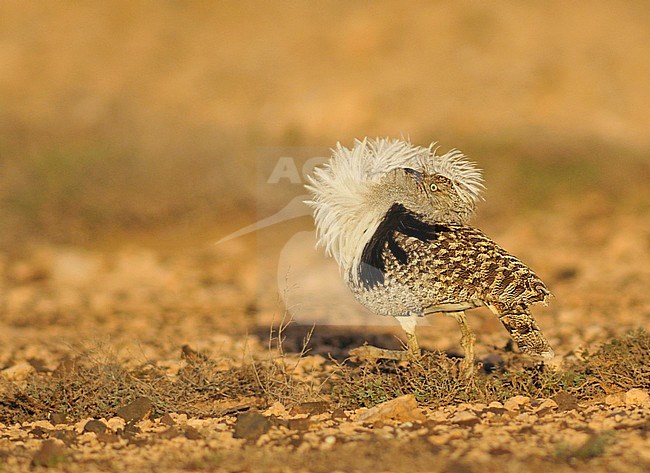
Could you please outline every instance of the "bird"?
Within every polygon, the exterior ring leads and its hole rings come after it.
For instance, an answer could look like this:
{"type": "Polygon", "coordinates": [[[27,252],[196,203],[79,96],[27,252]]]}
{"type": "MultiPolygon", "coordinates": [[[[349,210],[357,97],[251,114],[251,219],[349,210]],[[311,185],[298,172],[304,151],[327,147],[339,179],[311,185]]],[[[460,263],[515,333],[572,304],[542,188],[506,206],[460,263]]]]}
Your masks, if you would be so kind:
{"type": "Polygon", "coordinates": [[[485,188],[481,170],[456,149],[440,155],[435,142],[427,147],[414,145],[407,139],[366,138],[357,140],[348,148],[337,142],[328,161],[314,169],[305,186],[311,197],[305,203],[312,208],[317,237],[317,245],[336,261],[346,284],[358,302],[377,315],[395,317],[407,335],[404,350],[391,350],[365,345],[349,352],[355,357],[370,359],[414,360],[422,357],[415,331],[418,318],[441,312],[455,319],[460,327],[460,343],[464,353],[460,368],[469,375],[475,371],[475,335],[467,321],[465,311],[484,306],[497,316],[522,353],[536,360],[550,360],[555,354],[533,317],[530,307],[536,304],[548,304],[551,294],[540,278],[529,268],[470,223],[485,188]]]}

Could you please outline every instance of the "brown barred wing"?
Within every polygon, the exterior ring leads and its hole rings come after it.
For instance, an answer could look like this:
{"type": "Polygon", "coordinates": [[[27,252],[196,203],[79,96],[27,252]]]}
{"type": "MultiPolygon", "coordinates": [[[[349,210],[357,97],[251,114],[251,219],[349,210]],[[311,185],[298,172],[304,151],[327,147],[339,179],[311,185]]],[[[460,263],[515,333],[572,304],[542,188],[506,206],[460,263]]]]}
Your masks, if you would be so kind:
{"type": "Polygon", "coordinates": [[[479,230],[464,226],[449,226],[443,231],[436,232],[435,237],[425,240],[396,232],[393,245],[400,247],[400,258],[395,258],[390,248],[386,247],[386,275],[418,289],[431,305],[481,301],[487,305],[491,303],[526,306],[539,302],[546,303],[550,293],[539,277],[518,259],[508,253],[479,230]]]}
{"type": "Polygon", "coordinates": [[[537,325],[528,308],[530,304],[547,301],[550,292],[536,274],[515,257],[511,255],[478,230],[470,227],[450,226],[433,237],[425,240],[403,234],[395,234],[393,245],[399,247],[399,259],[388,245],[385,249],[386,277],[388,281],[394,280],[414,289],[425,312],[434,312],[460,310],[484,304],[495,313],[523,352],[538,358],[551,358],[554,354],[548,342],[537,325]]]}

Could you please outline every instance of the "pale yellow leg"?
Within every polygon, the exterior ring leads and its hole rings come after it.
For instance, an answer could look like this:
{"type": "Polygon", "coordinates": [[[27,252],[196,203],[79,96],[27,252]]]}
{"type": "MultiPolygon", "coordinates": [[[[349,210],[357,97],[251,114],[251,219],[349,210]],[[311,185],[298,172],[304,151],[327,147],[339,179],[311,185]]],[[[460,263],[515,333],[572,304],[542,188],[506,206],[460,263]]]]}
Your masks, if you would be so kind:
{"type": "Polygon", "coordinates": [[[464,311],[459,311],[455,312],[449,312],[445,314],[455,319],[459,325],[461,332],[461,337],[460,344],[464,351],[464,358],[461,364],[461,368],[465,376],[470,377],[474,375],[476,370],[475,365],[475,359],[474,346],[476,338],[472,330],[468,324],[466,318],[464,311]]]}
{"type": "Polygon", "coordinates": [[[416,359],[421,356],[421,351],[415,333],[411,333],[407,332],[406,334],[407,338],[407,350],[408,354],[411,358],[416,359]]]}

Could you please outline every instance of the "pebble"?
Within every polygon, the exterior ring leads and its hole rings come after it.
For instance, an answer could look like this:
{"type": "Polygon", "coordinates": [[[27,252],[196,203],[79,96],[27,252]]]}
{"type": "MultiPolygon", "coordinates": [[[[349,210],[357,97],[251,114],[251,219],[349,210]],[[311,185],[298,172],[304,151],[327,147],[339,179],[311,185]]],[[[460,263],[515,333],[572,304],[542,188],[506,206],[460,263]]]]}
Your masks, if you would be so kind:
{"type": "Polygon", "coordinates": [[[123,429],[124,428],[126,424],[125,420],[119,417],[112,417],[106,421],[106,424],[110,430],[115,431],[119,429],[123,429]]]}
{"type": "Polygon", "coordinates": [[[576,409],[579,407],[577,400],[575,396],[565,391],[561,391],[556,394],[553,398],[557,405],[557,410],[560,412],[568,411],[576,409]]]}
{"type": "Polygon", "coordinates": [[[160,419],[160,423],[168,426],[172,426],[176,425],[176,421],[171,417],[169,413],[165,413],[160,419]]]}
{"type": "Polygon", "coordinates": [[[345,411],[344,408],[337,408],[332,412],[331,417],[334,420],[341,420],[348,419],[348,416],[345,411]]]}
{"type": "Polygon", "coordinates": [[[650,396],[647,391],[642,389],[634,388],[626,392],[624,396],[624,401],[626,406],[650,406],[650,396]]]}
{"type": "Polygon", "coordinates": [[[461,411],[449,420],[450,422],[458,425],[465,426],[471,426],[476,424],[480,422],[479,416],[470,411],[461,411]]]}
{"type": "Polygon", "coordinates": [[[545,415],[558,408],[558,406],[557,402],[551,399],[544,399],[535,410],[536,415],[545,415]]]}
{"type": "Polygon", "coordinates": [[[269,408],[264,411],[264,415],[269,416],[275,416],[281,418],[285,418],[289,414],[287,410],[283,404],[277,401],[276,400],[269,408]]]}
{"type": "Polygon", "coordinates": [[[102,421],[91,419],[84,425],[83,432],[89,432],[97,434],[101,433],[105,433],[108,429],[108,427],[102,421]]]}
{"type": "Polygon", "coordinates": [[[203,438],[203,435],[194,427],[187,425],[189,426],[185,426],[184,433],[185,437],[190,440],[199,440],[203,438]]]}
{"type": "Polygon", "coordinates": [[[117,410],[117,415],[127,422],[140,421],[148,418],[151,414],[153,407],[151,400],[145,397],[139,397],[129,404],[117,410]]]}
{"type": "Polygon", "coordinates": [[[530,397],[526,396],[518,395],[506,400],[503,404],[503,406],[506,410],[511,411],[519,410],[523,406],[530,403],[530,397]]]}
{"type": "Polygon", "coordinates": [[[415,398],[411,393],[380,404],[357,415],[357,420],[364,422],[373,422],[390,420],[409,421],[424,421],[426,418],[419,409],[415,398]]]}
{"type": "Polygon", "coordinates": [[[65,415],[66,414],[60,413],[51,413],[49,417],[50,422],[54,425],[58,425],[67,424],[69,423],[69,421],[65,415]]]}
{"type": "Polygon", "coordinates": [[[256,411],[250,411],[239,415],[236,422],[233,437],[250,440],[256,440],[271,429],[272,423],[270,419],[256,411]]]}

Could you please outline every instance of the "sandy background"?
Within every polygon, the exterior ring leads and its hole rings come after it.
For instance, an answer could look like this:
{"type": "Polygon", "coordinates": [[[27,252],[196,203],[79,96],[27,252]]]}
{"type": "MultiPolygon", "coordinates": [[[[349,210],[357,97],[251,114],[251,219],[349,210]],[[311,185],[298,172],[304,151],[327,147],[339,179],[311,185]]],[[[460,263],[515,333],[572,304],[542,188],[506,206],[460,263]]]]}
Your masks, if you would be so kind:
{"type": "Polygon", "coordinates": [[[271,148],[331,147],[337,140],[349,144],[354,137],[409,135],[417,144],[439,141],[443,149],[458,147],[495,173],[506,172],[515,164],[527,169],[532,153],[542,162],[576,160],[591,166],[596,154],[614,161],[627,154],[646,156],[649,142],[649,12],[644,2],[618,1],[520,3],[444,2],[350,4],[346,2],[220,2],[105,2],[101,5],[39,4],[3,1],[0,23],[0,157],[3,169],[0,190],[5,241],[14,231],[74,242],[93,241],[110,230],[227,224],[242,214],[250,215],[258,205],[255,172],[260,155],[273,160],[271,148]]]}

